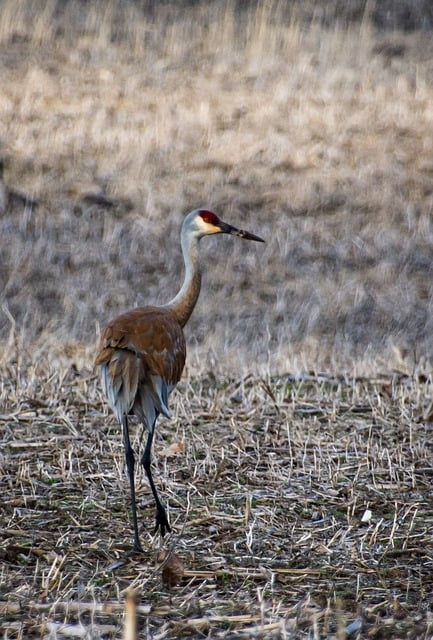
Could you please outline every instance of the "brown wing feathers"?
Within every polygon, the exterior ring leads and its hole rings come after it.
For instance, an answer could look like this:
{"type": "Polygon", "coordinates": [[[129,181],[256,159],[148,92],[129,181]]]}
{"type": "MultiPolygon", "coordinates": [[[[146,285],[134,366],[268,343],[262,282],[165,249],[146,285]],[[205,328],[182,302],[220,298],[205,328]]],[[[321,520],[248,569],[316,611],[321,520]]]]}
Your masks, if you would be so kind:
{"type": "Polygon", "coordinates": [[[174,386],[180,379],[185,362],[186,352],[185,342],[182,330],[176,318],[168,310],[152,307],[138,308],[119,316],[108,324],[101,337],[100,347],[95,361],[95,365],[107,365],[113,393],[119,400],[119,395],[126,394],[125,402],[132,406],[139,384],[146,379],[151,383],[151,376],[160,376],[165,385],[174,386]]]}

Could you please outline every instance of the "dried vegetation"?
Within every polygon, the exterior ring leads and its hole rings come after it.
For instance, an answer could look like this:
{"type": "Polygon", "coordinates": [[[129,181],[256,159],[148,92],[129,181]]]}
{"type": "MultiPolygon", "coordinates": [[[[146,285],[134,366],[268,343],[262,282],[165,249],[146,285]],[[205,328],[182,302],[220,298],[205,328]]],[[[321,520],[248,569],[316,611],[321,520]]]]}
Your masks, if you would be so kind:
{"type": "Polygon", "coordinates": [[[0,453],[0,627],[3,638],[120,638],[125,625],[137,638],[428,638],[432,636],[433,546],[432,438],[433,398],[430,361],[433,353],[432,288],[433,234],[432,34],[373,31],[386,14],[364,12],[350,23],[304,15],[314,3],[267,3],[242,11],[230,3],[199,4],[176,12],[163,3],[144,13],[137,3],[28,2],[5,0],[0,17],[1,128],[0,153],[6,164],[0,192],[0,300],[1,304],[0,453]],[[116,424],[107,410],[91,361],[99,323],[134,304],[166,300],[177,288],[182,267],[178,239],[181,214],[199,205],[212,207],[226,219],[267,237],[266,247],[251,247],[228,237],[209,241],[202,248],[206,274],[203,294],[188,330],[189,368],[173,400],[173,421],[160,421],[155,451],[155,477],[167,503],[174,532],[164,543],[152,537],[153,503],[145,478],[138,472],[138,500],[145,554],[133,554],[122,444],[116,424]]]}
{"type": "Polygon", "coordinates": [[[174,533],[163,545],[172,555],[171,566],[159,551],[160,541],[151,537],[155,507],[144,475],[139,474],[138,501],[146,552],[134,555],[121,439],[111,417],[106,417],[94,377],[85,378],[72,369],[50,374],[39,367],[26,369],[25,377],[11,364],[3,392],[6,414],[2,416],[3,539],[2,544],[2,629],[6,637],[120,637],[125,596],[133,589],[138,605],[136,611],[139,638],[219,637],[224,638],[283,638],[318,637],[421,638],[432,632],[431,601],[433,566],[432,462],[431,379],[396,376],[354,380],[320,377],[259,379],[191,378],[184,381],[175,400],[175,418],[160,424],[155,460],[158,482],[168,503],[174,533]]]}

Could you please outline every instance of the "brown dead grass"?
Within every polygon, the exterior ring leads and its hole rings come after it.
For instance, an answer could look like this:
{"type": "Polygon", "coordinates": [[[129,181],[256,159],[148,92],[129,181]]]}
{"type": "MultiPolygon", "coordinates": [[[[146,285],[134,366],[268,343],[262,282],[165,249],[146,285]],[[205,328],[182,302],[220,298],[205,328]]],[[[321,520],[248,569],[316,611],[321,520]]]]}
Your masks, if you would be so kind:
{"type": "MultiPolygon", "coordinates": [[[[182,215],[197,206],[211,207],[228,220],[248,227],[267,238],[267,247],[254,247],[222,237],[203,246],[206,276],[203,294],[189,328],[191,365],[233,368],[270,373],[314,369],[371,371],[374,365],[403,367],[407,371],[432,357],[432,128],[431,37],[425,33],[376,35],[367,21],[325,29],[312,23],[308,29],[294,17],[278,19],[278,6],[271,3],[260,10],[236,13],[229,2],[172,14],[169,9],[142,15],[131,5],[68,2],[59,16],[48,2],[42,14],[34,3],[8,2],[0,21],[2,88],[0,99],[3,155],[7,155],[6,183],[41,200],[37,212],[12,206],[0,217],[2,298],[27,343],[40,345],[96,341],[98,323],[133,305],[168,299],[177,289],[182,268],[178,237],[182,215]],[[112,207],[95,205],[84,197],[90,193],[112,198],[112,207]]],[[[10,331],[9,319],[1,314],[2,338],[10,331]]]]}
{"type": "Polygon", "coordinates": [[[174,402],[175,418],[159,423],[155,460],[157,480],[166,501],[174,533],[163,543],[185,567],[182,582],[168,591],[158,556],[161,542],[151,536],[155,508],[144,475],[139,471],[138,501],[145,554],[134,554],[121,440],[94,377],[71,369],[50,374],[40,365],[19,368],[16,362],[3,369],[1,430],[2,524],[1,628],[5,638],[60,637],[116,638],[121,632],[125,597],[134,592],[139,638],[219,637],[224,638],[342,638],[350,636],[362,638],[425,638],[432,632],[432,444],[431,408],[433,401],[431,379],[398,375],[356,380],[326,377],[280,378],[189,378],[183,382],[174,402]]]}
{"type": "Polygon", "coordinates": [[[6,157],[7,204],[0,212],[0,337],[0,486],[5,499],[0,506],[0,628],[5,638],[121,637],[126,594],[134,594],[139,638],[365,638],[426,638],[432,634],[431,358],[432,354],[432,128],[431,37],[425,34],[375,34],[368,19],[327,29],[312,21],[308,27],[279,3],[235,14],[233,4],[218,3],[172,14],[164,7],[143,15],[132,3],[66,3],[59,13],[55,3],[4,1],[0,15],[1,155],[6,157]],[[223,217],[267,238],[264,248],[225,238],[203,242],[204,291],[188,329],[188,370],[173,403],[174,420],[159,424],[154,469],[175,533],[162,545],[185,565],[184,579],[168,592],[158,557],[161,543],[150,535],[154,511],[147,483],[139,474],[138,497],[145,554],[133,554],[121,439],[92,370],[93,348],[101,322],[136,304],[166,301],[177,289],[182,268],[178,239],[182,214],[201,204],[215,209],[223,217]],[[38,199],[39,207],[24,203],[17,190],[38,199]]]}

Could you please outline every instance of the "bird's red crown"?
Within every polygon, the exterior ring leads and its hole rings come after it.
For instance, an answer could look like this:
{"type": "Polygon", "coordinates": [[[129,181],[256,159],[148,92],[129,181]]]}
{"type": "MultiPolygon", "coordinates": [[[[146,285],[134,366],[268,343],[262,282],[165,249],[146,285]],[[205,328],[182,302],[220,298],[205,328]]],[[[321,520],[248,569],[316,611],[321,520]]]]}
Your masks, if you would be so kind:
{"type": "Polygon", "coordinates": [[[210,224],[214,226],[218,226],[220,222],[218,217],[212,212],[208,210],[200,210],[199,214],[205,223],[210,224]]]}

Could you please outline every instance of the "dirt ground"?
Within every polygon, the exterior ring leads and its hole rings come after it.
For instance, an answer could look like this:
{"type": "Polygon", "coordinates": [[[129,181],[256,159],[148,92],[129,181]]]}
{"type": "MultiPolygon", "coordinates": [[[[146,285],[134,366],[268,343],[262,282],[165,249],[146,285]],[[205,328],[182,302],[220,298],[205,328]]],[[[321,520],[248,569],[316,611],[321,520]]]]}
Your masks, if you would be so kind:
{"type": "MultiPolygon", "coordinates": [[[[386,13],[373,4],[351,3],[352,12],[313,11],[311,3],[266,3],[242,8],[242,3],[196,3],[174,11],[170,4],[104,3],[4,1],[0,15],[0,157],[3,169],[0,198],[0,487],[5,497],[0,507],[0,628],[4,638],[122,638],[127,595],[138,631],[129,638],[433,638],[432,446],[433,82],[433,50],[428,11],[396,14],[385,29],[386,13]],[[178,290],[183,272],[178,232],[184,215],[199,205],[214,210],[225,220],[266,238],[265,246],[225,237],[202,240],[203,291],[187,329],[188,357],[184,378],[172,398],[173,420],[160,420],[155,447],[155,480],[167,506],[174,533],[163,541],[151,535],[154,515],[150,491],[141,470],[137,470],[138,506],[144,554],[134,554],[121,435],[103,397],[93,361],[99,330],[109,318],[136,305],[166,302],[178,290]]],[[[138,426],[134,448],[143,447],[138,426]]]]}
{"type": "MultiPolygon", "coordinates": [[[[191,378],[183,382],[174,400],[175,418],[160,422],[155,450],[155,478],[174,530],[163,543],[153,534],[154,505],[144,474],[139,471],[137,495],[140,532],[145,552],[134,554],[127,479],[124,470],[121,437],[111,416],[107,417],[99,388],[92,375],[87,378],[72,368],[45,378],[40,368],[24,369],[34,382],[25,381],[11,365],[2,387],[9,403],[1,419],[2,535],[1,627],[4,638],[122,638],[125,597],[132,592],[137,600],[137,638],[430,638],[432,633],[433,549],[431,379],[400,376],[352,380],[333,378],[191,378]],[[181,570],[164,573],[163,551],[182,564],[181,570]]],[[[137,430],[136,450],[141,430],[137,430]]]]}

